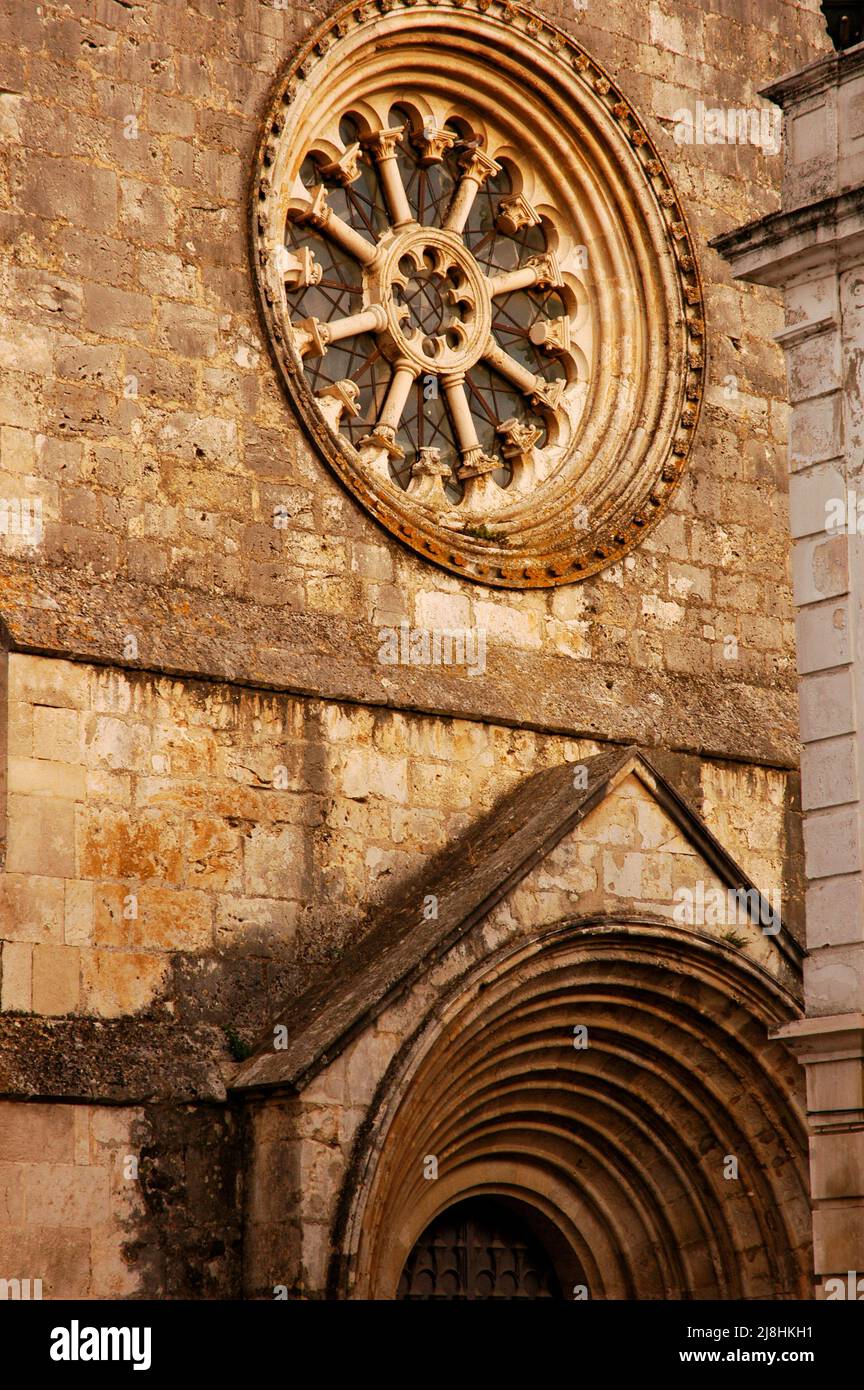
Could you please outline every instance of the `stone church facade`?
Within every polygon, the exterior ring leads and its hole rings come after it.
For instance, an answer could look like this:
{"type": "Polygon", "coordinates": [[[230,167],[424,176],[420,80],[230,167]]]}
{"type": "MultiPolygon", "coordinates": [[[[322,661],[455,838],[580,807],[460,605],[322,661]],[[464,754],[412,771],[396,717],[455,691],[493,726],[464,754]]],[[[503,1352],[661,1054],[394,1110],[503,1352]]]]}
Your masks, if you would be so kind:
{"type": "MultiPolygon", "coordinates": [[[[778,214],[783,174],[777,113],[758,93],[783,73],[837,63],[818,3],[460,3],[306,5],[245,0],[15,4],[0,28],[4,309],[0,334],[0,1278],[42,1281],[43,1297],[375,1297],[802,1298],[861,1261],[860,1054],[853,1039],[861,969],[853,950],[803,984],[805,879],[843,879],[848,869],[804,863],[787,495],[787,393],[780,277],[763,284],[729,229],[778,214]],[[808,1049],[839,1064],[817,1096],[794,1054],[808,1049]],[[807,1142],[822,1114],[823,1187],[811,1182],[807,1142]],[[811,1015],[844,1019],[839,1055],[811,1015]],[[813,1249],[812,1201],[827,1215],[813,1249]]],[[[841,592],[824,587],[794,593],[802,609],[841,592]]],[[[809,744],[836,736],[816,721],[809,744]]]]}

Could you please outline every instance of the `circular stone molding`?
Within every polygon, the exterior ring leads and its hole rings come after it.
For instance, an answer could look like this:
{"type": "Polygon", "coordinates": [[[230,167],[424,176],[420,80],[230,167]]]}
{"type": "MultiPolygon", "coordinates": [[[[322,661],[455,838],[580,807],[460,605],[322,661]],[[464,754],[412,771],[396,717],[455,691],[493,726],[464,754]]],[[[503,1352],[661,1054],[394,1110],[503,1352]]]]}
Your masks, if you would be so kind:
{"type": "Polygon", "coordinates": [[[635,111],[608,75],[572,39],[521,5],[494,0],[368,2],[343,8],[304,44],[278,86],[259,148],[253,195],[253,263],[263,316],[279,372],[314,441],[347,488],[387,529],[430,561],[488,585],[519,588],[551,586],[584,578],[624,556],[662,516],[685,466],[700,408],[705,368],[702,292],[690,231],[667,171],[635,111]]]}

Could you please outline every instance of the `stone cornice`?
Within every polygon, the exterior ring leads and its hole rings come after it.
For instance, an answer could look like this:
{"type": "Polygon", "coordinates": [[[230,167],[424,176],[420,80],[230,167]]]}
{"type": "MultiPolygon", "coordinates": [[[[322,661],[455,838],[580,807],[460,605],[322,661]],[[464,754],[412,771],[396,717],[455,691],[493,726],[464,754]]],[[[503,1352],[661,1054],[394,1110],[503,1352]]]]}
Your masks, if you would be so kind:
{"type": "Polygon", "coordinates": [[[832,314],[819,318],[793,324],[774,334],[775,341],[786,350],[796,346],[801,342],[824,333],[839,331],[841,326],[839,316],[832,314]]]}
{"type": "Polygon", "coordinates": [[[731,264],[737,278],[778,287],[785,284],[793,271],[796,278],[821,266],[836,265],[864,249],[864,189],[855,189],[788,212],[777,212],[713,238],[709,244],[731,264]]]}
{"type": "Polygon", "coordinates": [[[861,1068],[864,1061],[864,1012],[807,1017],[791,1021],[771,1031],[771,1037],[784,1043],[799,1063],[808,1069],[808,1110],[811,1133],[815,1136],[844,1134],[860,1130],[864,1122],[861,1083],[861,1068]],[[831,1078],[827,1087],[820,1077],[831,1078]]]}
{"type": "Polygon", "coordinates": [[[858,1060],[864,1058],[864,1012],[837,1015],[817,1016],[794,1020],[773,1031],[772,1036],[782,1040],[803,1063],[843,1060],[858,1060]]]}
{"type": "Polygon", "coordinates": [[[784,768],[798,767],[797,714],[792,677],[766,685],[718,678],[716,672],[683,675],[634,667],[623,651],[620,663],[525,651],[488,641],[485,672],[473,675],[456,666],[382,665],[377,658],[381,640],[377,626],[351,617],[268,608],[231,596],[180,591],[116,580],[109,586],[82,573],[7,559],[0,564],[0,607],[10,630],[10,650],[177,678],[222,683],[282,693],[484,722],[597,741],[668,748],[675,751],[784,768]],[[136,633],[140,650],[135,661],[124,657],[124,639],[136,633]]]}
{"type": "Polygon", "coordinates": [[[186,1027],[151,1016],[104,1020],[79,1017],[52,1018],[7,1013],[0,1016],[0,1097],[131,1105],[170,1100],[225,1102],[225,1077],[229,1071],[224,1031],[208,1024],[186,1027]]]}
{"type": "Polygon", "coordinates": [[[760,90],[760,95],[787,110],[798,103],[828,90],[859,75],[864,69],[864,43],[842,52],[832,51],[803,68],[788,75],[760,90]]]}

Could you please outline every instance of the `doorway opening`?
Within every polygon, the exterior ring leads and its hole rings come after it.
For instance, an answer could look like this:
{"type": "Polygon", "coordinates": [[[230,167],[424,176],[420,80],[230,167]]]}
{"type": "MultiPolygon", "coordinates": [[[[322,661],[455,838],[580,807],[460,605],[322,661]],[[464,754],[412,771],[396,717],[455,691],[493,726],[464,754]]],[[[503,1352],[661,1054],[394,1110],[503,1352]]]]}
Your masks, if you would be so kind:
{"type": "Polygon", "coordinates": [[[562,1299],[561,1286],[550,1255],[516,1204],[494,1197],[483,1196],[463,1200],[440,1213],[423,1232],[405,1262],[395,1298],[403,1300],[421,1300],[562,1299]]]}

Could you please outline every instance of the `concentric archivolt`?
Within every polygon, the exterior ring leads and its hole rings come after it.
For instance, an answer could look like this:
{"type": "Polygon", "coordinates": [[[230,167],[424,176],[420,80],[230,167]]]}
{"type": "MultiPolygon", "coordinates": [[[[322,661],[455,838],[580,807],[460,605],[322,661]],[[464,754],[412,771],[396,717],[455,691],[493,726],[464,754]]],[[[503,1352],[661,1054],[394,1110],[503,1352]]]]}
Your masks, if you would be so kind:
{"type": "Polygon", "coordinates": [[[644,127],[616,85],[571,39],[521,6],[494,0],[447,3],[368,2],[344,8],[305,45],[280,85],[262,138],[254,202],[254,262],[263,311],[277,362],[314,438],[341,479],[386,527],[429,559],[488,584],[517,587],[553,585],[584,577],[626,553],[662,514],[685,464],[699,409],[704,370],[702,301],[691,238],[675,192],[644,127]]]}
{"type": "Polygon", "coordinates": [[[664,925],[608,924],[554,931],[478,967],[407,1046],[380,1089],[346,1192],[341,1294],[353,1297],[393,1298],[406,1257],[427,1225],[452,1204],[474,1196],[497,1195],[531,1208],[556,1236],[558,1274],[564,1283],[574,1271],[592,1299],[799,1298],[809,1296],[810,1232],[802,1087],[793,1059],[767,1033],[794,1013],[794,1001],[770,976],[735,950],[687,930],[664,925]],[[428,1158],[435,1158],[437,1175],[430,1181],[428,1158]]]}

